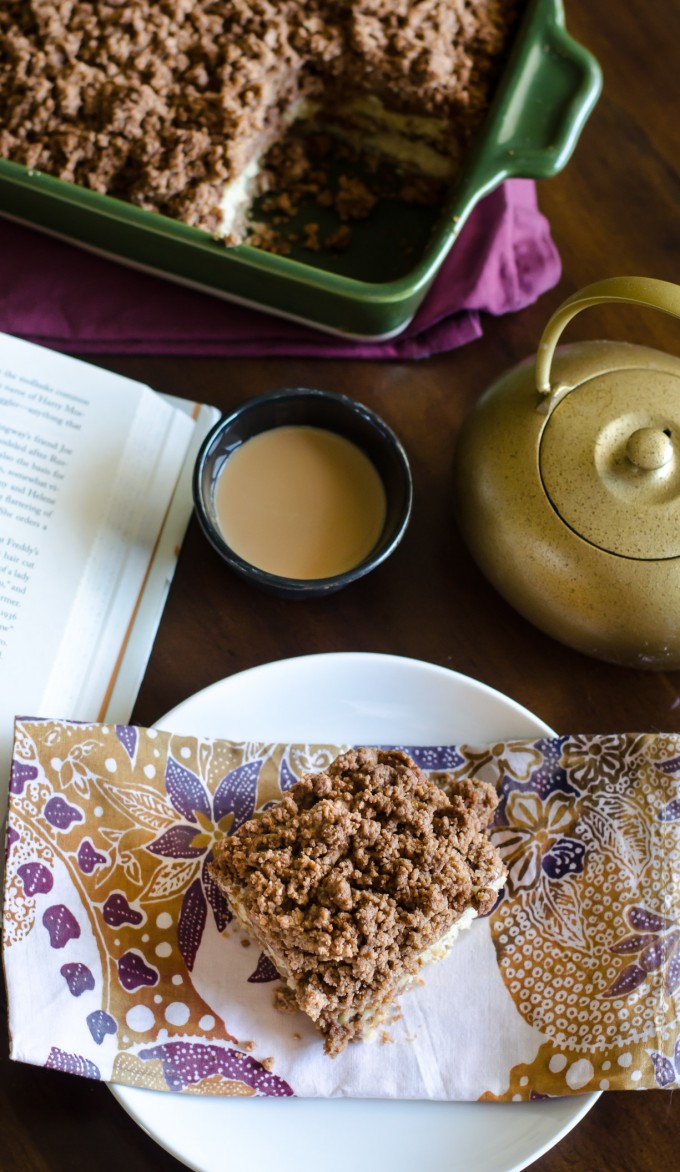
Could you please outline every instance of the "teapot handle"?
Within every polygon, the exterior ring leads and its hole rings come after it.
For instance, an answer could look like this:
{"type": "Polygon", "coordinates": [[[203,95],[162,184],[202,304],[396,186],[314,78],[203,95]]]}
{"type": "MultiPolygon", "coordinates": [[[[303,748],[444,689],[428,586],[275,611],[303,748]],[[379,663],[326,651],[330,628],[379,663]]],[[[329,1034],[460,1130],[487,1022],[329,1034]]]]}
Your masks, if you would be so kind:
{"type": "Polygon", "coordinates": [[[550,318],[544,330],[538,347],[536,363],[536,381],[539,394],[548,395],[561,389],[551,385],[551,367],[556,345],[564,328],[577,313],[586,308],[606,302],[632,303],[657,309],[680,318],[680,286],[660,279],[633,276],[608,278],[587,286],[564,301],[550,318]]]}

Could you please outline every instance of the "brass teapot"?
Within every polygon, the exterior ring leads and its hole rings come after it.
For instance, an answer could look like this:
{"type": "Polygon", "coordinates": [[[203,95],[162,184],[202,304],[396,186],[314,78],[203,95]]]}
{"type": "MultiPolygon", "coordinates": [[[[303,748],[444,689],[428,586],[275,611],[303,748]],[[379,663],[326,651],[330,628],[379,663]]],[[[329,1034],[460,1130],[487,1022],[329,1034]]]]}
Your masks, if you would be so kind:
{"type": "Polygon", "coordinates": [[[680,359],[645,346],[611,341],[580,342],[555,348],[565,326],[582,309],[605,302],[625,302],[651,306],[680,318],[680,287],[660,280],[624,276],[594,283],[567,299],[552,316],[543,332],[536,359],[516,366],[485,392],[462,427],[456,455],[456,505],[461,532],[480,568],[498,590],[520,613],[554,638],[594,657],[639,669],[680,669],[680,359]]]}

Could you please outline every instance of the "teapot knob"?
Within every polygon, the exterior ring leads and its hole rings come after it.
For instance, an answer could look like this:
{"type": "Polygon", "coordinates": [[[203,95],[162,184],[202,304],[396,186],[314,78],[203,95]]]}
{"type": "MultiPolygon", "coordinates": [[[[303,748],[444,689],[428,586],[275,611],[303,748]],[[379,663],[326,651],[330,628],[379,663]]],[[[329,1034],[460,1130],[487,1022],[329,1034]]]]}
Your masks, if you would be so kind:
{"type": "Polygon", "coordinates": [[[645,427],[637,430],[630,436],[626,445],[626,455],[629,461],[638,468],[645,471],[657,470],[669,463],[673,456],[673,444],[669,431],[652,427],[645,427]]]}

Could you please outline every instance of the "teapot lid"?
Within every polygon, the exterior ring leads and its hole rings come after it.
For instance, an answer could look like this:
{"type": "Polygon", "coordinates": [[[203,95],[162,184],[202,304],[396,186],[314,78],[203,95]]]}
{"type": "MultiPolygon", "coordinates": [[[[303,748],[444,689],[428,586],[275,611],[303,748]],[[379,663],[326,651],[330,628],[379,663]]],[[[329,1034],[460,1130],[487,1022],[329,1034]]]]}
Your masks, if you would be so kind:
{"type": "Polygon", "coordinates": [[[666,371],[641,367],[608,371],[587,380],[561,397],[553,407],[542,431],[539,455],[540,474],[547,495],[560,518],[583,539],[614,555],[642,559],[666,559],[680,556],[680,376],[666,371]]]}
{"type": "Polygon", "coordinates": [[[680,288],[663,281],[632,277],[609,279],[588,287],[565,301],[546,326],[539,346],[536,367],[537,386],[549,413],[540,437],[539,466],[542,483],[555,511],[574,532],[593,545],[618,556],[644,560],[672,559],[680,556],[680,363],[645,349],[621,344],[628,356],[618,366],[616,344],[609,369],[584,370],[571,386],[551,384],[551,365],[557,341],[565,325],[582,309],[605,301],[645,304],[680,317],[680,288]],[[629,361],[632,349],[640,361],[629,361]]]}

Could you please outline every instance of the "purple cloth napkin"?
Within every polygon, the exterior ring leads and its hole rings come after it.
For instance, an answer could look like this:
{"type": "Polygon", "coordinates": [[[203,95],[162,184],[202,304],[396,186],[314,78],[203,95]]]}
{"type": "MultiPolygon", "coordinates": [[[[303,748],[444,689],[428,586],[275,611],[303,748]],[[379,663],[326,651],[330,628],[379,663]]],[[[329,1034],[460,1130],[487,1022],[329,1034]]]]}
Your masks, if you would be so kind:
{"type": "Polygon", "coordinates": [[[125,267],[15,223],[0,220],[0,330],[57,349],[87,353],[233,357],[260,356],[299,356],[415,359],[450,350],[482,335],[481,313],[500,315],[524,308],[557,283],[562,269],[546,218],[538,210],[535,186],[532,180],[508,180],[475,208],[415,319],[397,338],[378,343],[345,341],[310,328],[228,302],[125,267]]]}

